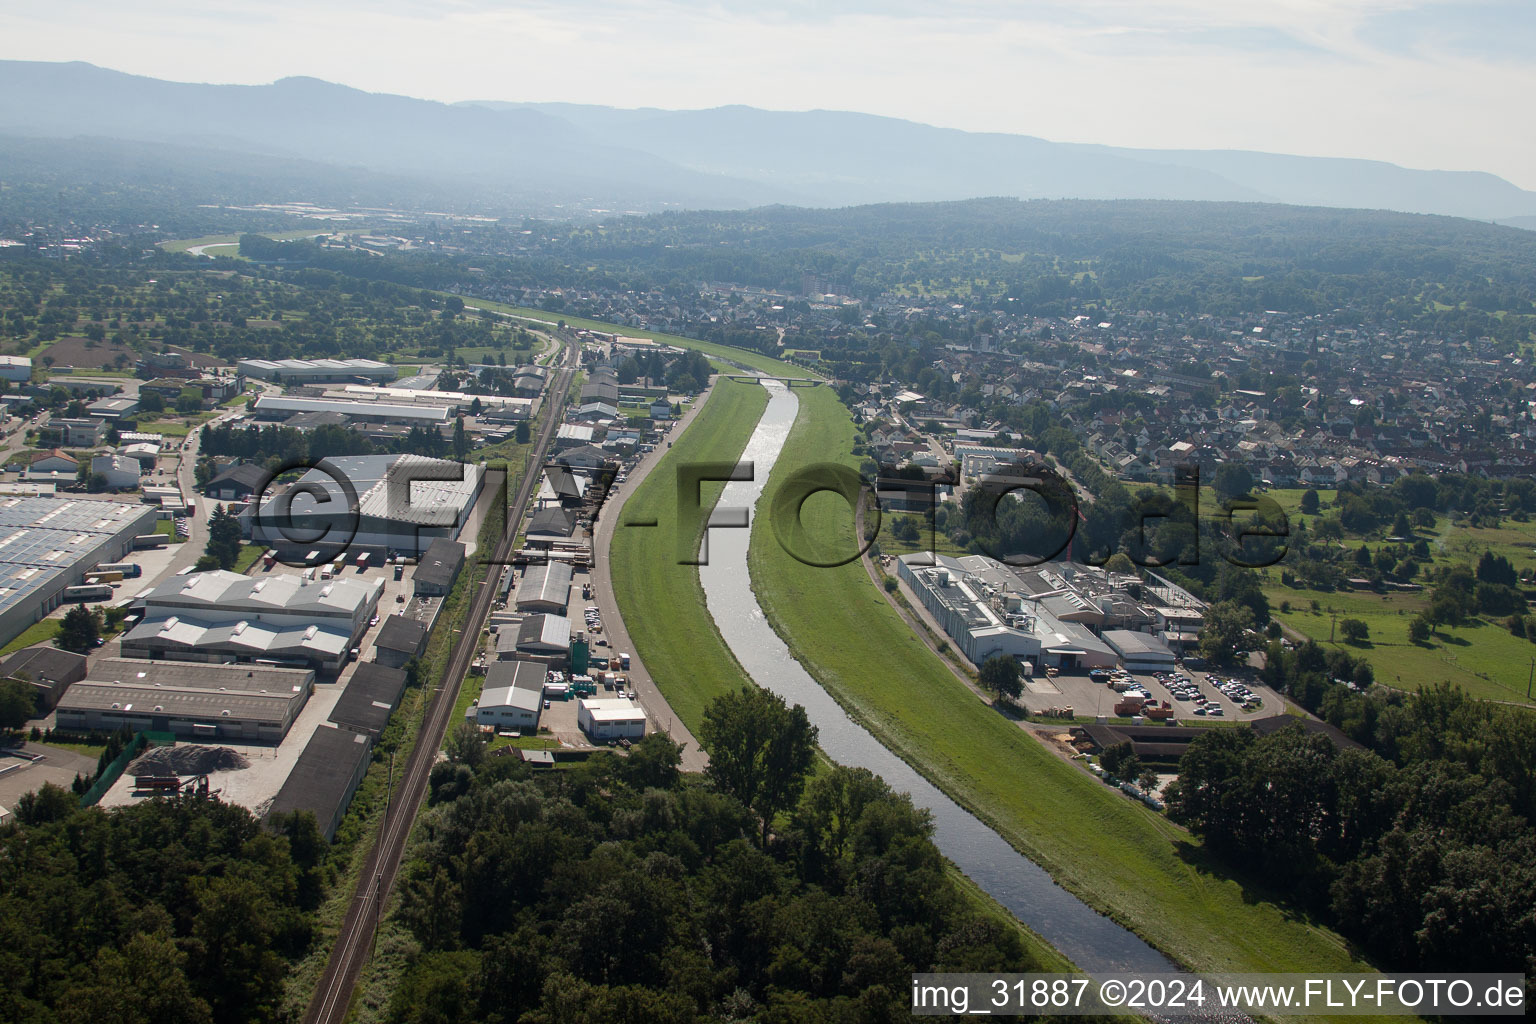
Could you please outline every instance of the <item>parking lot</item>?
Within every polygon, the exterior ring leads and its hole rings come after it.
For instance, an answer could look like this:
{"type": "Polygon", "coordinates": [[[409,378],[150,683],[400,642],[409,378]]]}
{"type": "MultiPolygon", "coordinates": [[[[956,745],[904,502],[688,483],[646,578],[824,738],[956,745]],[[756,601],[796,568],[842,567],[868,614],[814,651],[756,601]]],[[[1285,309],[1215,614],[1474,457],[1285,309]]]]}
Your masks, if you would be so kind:
{"type": "Polygon", "coordinates": [[[1124,688],[1118,691],[1112,683],[1095,681],[1085,671],[1025,679],[1022,701],[1031,712],[1042,713],[1051,708],[1071,707],[1075,716],[1130,719],[1130,715],[1118,715],[1113,708],[1124,700],[1123,694],[1143,695],[1148,707],[1165,703],[1173,711],[1173,721],[1197,723],[1204,721],[1249,721],[1284,713],[1282,698],[1249,675],[1240,677],[1178,669],[1174,675],[1160,677],[1151,673],[1118,673],[1115,682],[1124,688]]]}

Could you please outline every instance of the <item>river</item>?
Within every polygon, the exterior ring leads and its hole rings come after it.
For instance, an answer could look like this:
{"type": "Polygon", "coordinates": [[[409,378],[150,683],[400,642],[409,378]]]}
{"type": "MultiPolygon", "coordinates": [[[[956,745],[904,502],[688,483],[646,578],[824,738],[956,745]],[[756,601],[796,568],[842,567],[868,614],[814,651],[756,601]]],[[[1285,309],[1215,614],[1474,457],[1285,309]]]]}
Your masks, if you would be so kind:
{"type": "MultiPolygon", "coordinates": [[[[951,800],[855,722],[798,663],[768,623],[751,588],[746,562],[751,530],[719,527],[708,532],[708,564],[699,568],[707,606],[724,640],[757,684],[804,708],[819,730],[819,747],[838,764],[867,768],[932,814],[937,847],[983,890],[1081,968],[1091,973],[1130,971],[1163,973],[1178,970],[1169,960],[1137,936],[1083,903],[976,817],[951,800]]],[[[717,508],[753,510],[794,422],[799,404],[792,389],[768,380],[770,401],[741,458],[754,463],[754,480],[727,483],[717,508]]]]}

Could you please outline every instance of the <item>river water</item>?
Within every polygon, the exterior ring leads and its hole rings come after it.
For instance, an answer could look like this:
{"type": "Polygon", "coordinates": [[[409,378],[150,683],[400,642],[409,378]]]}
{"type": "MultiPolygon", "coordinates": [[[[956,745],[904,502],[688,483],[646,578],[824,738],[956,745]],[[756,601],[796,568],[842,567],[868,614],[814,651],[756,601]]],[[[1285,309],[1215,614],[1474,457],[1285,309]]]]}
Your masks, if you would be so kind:
{"type": "MultiPolygon", "coordinates": [[[[708,563],[699,568],[707,606],[724,640],[757,684],[802,707],[819,730],[818,745],[838,764],[867,768],[932,813],[937,847],[983,890],[1086,972],[1129,971],[1164,973],[1178,969],[1162,954],[1055,883],[1044,870],[1012,847],[998,834],[937,789],[848,716],[794,658],[767,621],[750,586],[746,559],[751,531],[737,527],[708,530],[708,563]]],[[[770,401],[741,458],[754,463],[754,480],[727,483],[716,509],[753,509],[794,422],[799,404],[793,390],[769,380],[770,401]]]]}

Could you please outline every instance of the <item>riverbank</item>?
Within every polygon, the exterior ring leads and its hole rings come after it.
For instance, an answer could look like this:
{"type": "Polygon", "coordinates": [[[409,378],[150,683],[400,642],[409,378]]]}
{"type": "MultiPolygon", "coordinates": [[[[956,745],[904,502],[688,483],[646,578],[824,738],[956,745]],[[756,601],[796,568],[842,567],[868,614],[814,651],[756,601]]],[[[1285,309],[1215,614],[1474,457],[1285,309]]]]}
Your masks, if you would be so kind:
{"type": "MultiPolygon", "coordinates": [[[[624,502],[613,527],[608,569],[612,588],[627,631],[650,676],[684,724],[696,736],[705,706],[716,696],[740,686],[747,676],[719,635],[705,605],[696,565],[680,564],[677,556],[678,492],[676,467],[700,462],[736,462],[768,402],[763,387],[720,379],[713,386],[704,406],[661,461],[624,502]],[[654,527],[625,526],[637,522],[656,522],[654,527]]],[[[701,506],[711,510],[723,487],[722,482],[701,484],[701,506]]]]}
{"type": "MultiPolygon", "coordinates": [[[[1272,895],[1227,876],[1194,839],[1156,813],[1131,802],[1059,759],[971,694],[892,610],[857,560],[833,569],[808,566],[784,552],[766,515],[752,530],[749,564],[754,588],[768,620],[797,658],[858,722],[941,790],[982,819],[1074,893],[1190,968],[1206,971],[1369,971],[1351,956],[1341,937],[1301,919],[1272,895]]],[[[765,508],[793,470],[820,461],[852,466],[853,423],[829,388],[800,390],[801,411],[767,487],[765,508]]],[[[805,502],[800,517],[809,535],[833,541],[825,550],[855,551],[851,511],[839,496],[824,493],[805,502]]]]}
{"type": "MultiPolygon", "coordinates": [[[[740,458],[768,402],[763,387],[719,380],[694,421],[647,477],[623,503],[610,547],[611,575],[615,595],[633,641],[660,691],[685,725],[696,731],[708,702],[751,680],[723,640],[707,608],[696,565],[678,565],[675,534],[677,502],[676,467],[695,462],[733,462],[740,458]],[[658,527],[623,527],[623,523],[653,519],[658,527]]],[[[1071,962],[952,865],[949,869],[964,895],[986,914],[1017,929],[1034,970],[1070,971],[1071,962]]],[[[724,486],[717,482],[703,485],[701,503],[707,516],[718,500],[724,486]]]]}

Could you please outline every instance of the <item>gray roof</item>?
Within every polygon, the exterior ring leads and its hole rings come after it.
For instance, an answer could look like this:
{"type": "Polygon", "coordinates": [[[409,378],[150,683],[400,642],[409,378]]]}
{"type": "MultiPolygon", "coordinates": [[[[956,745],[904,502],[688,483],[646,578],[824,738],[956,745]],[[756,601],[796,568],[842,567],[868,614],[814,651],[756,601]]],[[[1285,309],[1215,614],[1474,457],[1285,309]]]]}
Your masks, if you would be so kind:
{"type": "Polygon", "coordinates": [[[541,663],[519,660],[510,660],[492,663],[487,670],[484,686],[485,690],[500,687],[514,687],[541,693],[547,676],[547,668],[541,663]]]}
{"type": "Polygon", "coordinates": [[[0,677],[13,678],[19,673],[25,673],[32,682],[57,681],[72,677],[82,678],[87,661],[85,656],[47,646],[25,648],[16,652],[0,664],[0,677]]]}
{"type": "Polygon", "coordinates": [[[575,523],[575,515],[567,510],[556,508],[541,509],[532,516],[526,535],[530,537],[541,535],[568,538],[573,534],[575,523]]]}
{"type": "Polygon", "coordinates": [[[99,660],[89,671],[90,681],[104,683],[201,689],[213,692],[245,692],[283,694],[298,693],[313,682],[315,675],[312,670],[249,664],[232,665],[163,661],[132,658],[109,658],[99,660]]]}
{"type": "Polygon", "coordinates": [[[292,398],[284,396],[262,395],[251,405],[255,413],[294,413],[337,412],[352,417],[367,417],[440,423],[448,422],[452,410],[445,406],[412,405],[361,400],[354,401],[323,398],[292,398]]]}
{"type": "Polygon", "coordinates": [[[360,663],[339,698],[330,716],[330,721],[347,728],[374,733],[380,733],[387,724],[393,711],[398,705],[406,683],[405,671],[370,662],[360,663]]]}
{"type": "Polygon", "coordinates": [[[464,544],[444,538],[436,538],[429,546],[420,558],[414,577],[415,584],[425,583],[445,588],[451,585],[464,561],[467,548],[464,544]]]}
{"type": "Polygon", "coordinates": [[[272,803],[269,814],[306,810],[314,813],[322,829],[329,835],[329,825],[340,816],[352,794],[352,781],[361,771],[370,754],[372,741],[368,735],[343,729],[323,727],[317,728],[272,803]]]}
{"type": "Polygon", "coordinates": [[[549,614],[527,616],[519,627],[517,638],[517,647],[527,649],[545,651],[565,650],[569,648],[571,633],[570,619],[564,616],[549,614]]]}
{"type": "Polygon", "coordinates": [[[572,578],[572,569],[568,562],[553,561],[540,565],[531,565],[518,585],[515,602],[518,607],[535,604],[559,605],[562,609],[568,604],[572,578]]]}
{"type": "Polygon", "coordinates": [[[228,467],[209,480],[205,490],[210,490],[230,484],[238,486],[252,492],[262,489],[272,479],[272,475],[265,467],[252,463],[240,463],[228,467]]]}
{"type": "Polygon", "coordinates": [[[307,694],[221,691],[200,688],[120,684],[86,680],[72,684],[58,704],[59,712],[98,710],[115,710],[145,715],[162,714],[172,718],[193,718],[211,720],[223,718],[280,724],[288,720],[291,701],[307,699],[307,694]]]}
{"type": "Polygon", "coordinates": [[[350,620],[362,606],[375,599],[382,590],[382,581],[365,582],[349,579],[307,582],[297,575],[275,574],[254,578],[226,571],[217,570],[172,577],[152,589],[145,599],[148,616],[182,615],[214,622],[231,622],[265,612],[304,613],[322,618],[350,620]]]}
{"type": "Polygon", "coordinates": [[[384,618],[375,642],[375,647],[405,653],[413,656],[419,654],[427,634],[426,624],[418,620],[399,614],[393,614],[384,618]]]}
{"type": "Polygon", "coordinates": [[[1172,661],[1174,655],[1171,649],[1161,639],[1149,634],[1122,629],[1104,631],[1102,638],[1126,660],[1134,660],[1139,657],[1155,657],[1172,661]]]}

